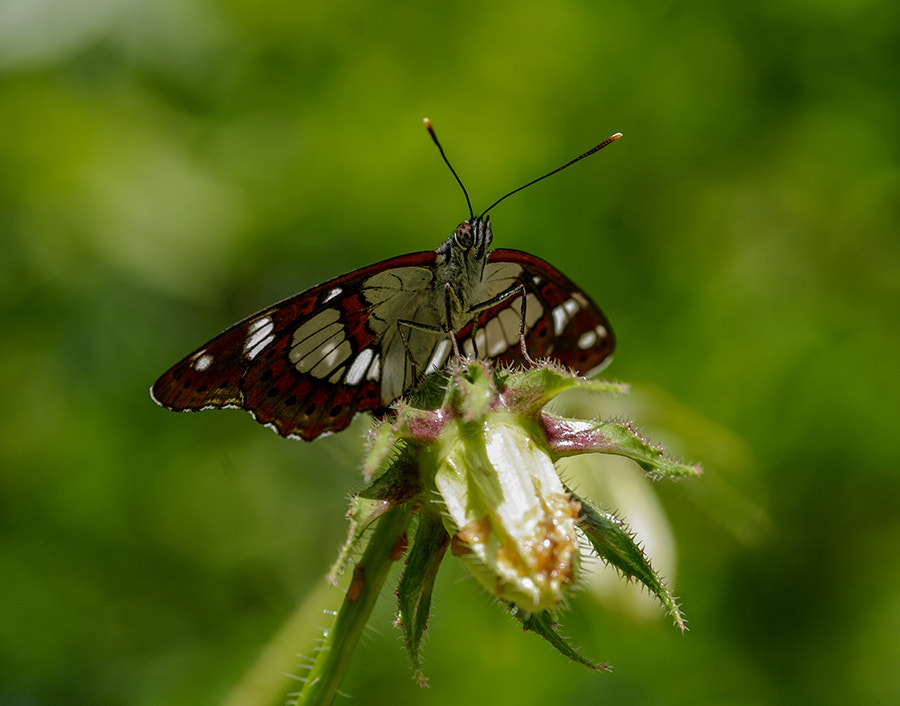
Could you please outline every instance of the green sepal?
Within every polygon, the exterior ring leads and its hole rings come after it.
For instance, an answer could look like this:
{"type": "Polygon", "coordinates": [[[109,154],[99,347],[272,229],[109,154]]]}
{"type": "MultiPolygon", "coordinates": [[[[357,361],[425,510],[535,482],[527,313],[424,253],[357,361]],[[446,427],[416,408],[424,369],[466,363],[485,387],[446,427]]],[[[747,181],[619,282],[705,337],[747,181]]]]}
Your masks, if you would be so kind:
{"type": "Polygon", "coordinates": [[[371,481],[378,471],[387,465],[392,457],[397,454],[397,442],[392,424],[380,423],[368,434],[366,454],[363,463],[363,474],[366,481],[371,481]]]}
{"type": "Polygon", "coordinates": [[[461,366],[453,374],[455,384],[448,386],[448,407],[454,411],[463,424],[479,421],[488,413],[497,397],[497,389],[494,376],[491,369],[485,362],[471,361],[466,365],[461,366]]]}
{"type": "Polygon", "coordinates": [[[392,508],[410,501],[417,497],[421,492],[416,455],[401,447],[386,470],[366,489],[352,496],[347,514],[349,521],[348,536],[328,574],[328,580],[336,585],[338,576],[357,552],[367,530],[372,523],[392,508]]]}
{"type": "Polygon", "coordinates": [[[403,632],[405,646],[412,662],[415,679],[423,686],[427,684],[421,668],[421,653],[422,641],[427,625],[435,580],[441,562],[450,543],[450,539],[440,515],[428,506],[423,506],[420,510],[414,544],[408,555],[406,565],[397,589],[398,605],[398,624],[403,632]]]}
{"type": "Polygon", "coordinates": [[[451,379],[451,372],[445,369],[430,373],[424,377],[409,398],[409,402],[411,406],[421,410],[434,410],[443,406],[446,402],[451,379]]]}
{"type": "Polygon", "coordinates": [[[598,509],[591,503],[572,494],[581,504],[579,515],[579,527],[591,544],[597,554],[605,561],[626,576],[635,578],[645,585],[648,589],[660,602],[681,630],[687,629],[679,606],[668,588],[653,569],[648,559],[623,521],[610,512],[598,509]]]}
{"type": "Polygon", "coordinates": [[[369,434],[367,451],[363,464],[363,473],[366,481],[370,481],[373,477],[378,476],[381,469],[390,467],[394,462],[395,457],[402,454],[409,444],[427,445],[437,440],[445,424],[442,415],[436,412],[416,409],[404,404],[398,404],[393,411],[394,423],[381,423],[369,434]]]}
{"type": "Polygon", "coordinates": [[[368,482],[383,468],[390,464],[393,456],[405,447],[405,442],[422,445],[432,445],[438,440],[448,421],[447,406],[441,408],[441,402],[445,400],[449,393],[447,387],[449,378],[447,373],[430,375],[425,381],[423,391],[418,392],[413,396],[414,404],[401,401],[395,404],[391,412],[390,421],[381,421],[369,434],[366,454],[363,464],[363,476],[368,482]]]}
{"type": "Polygon", "coordinates": [[[544,413],[541,417],[541,425],[548,444],[555,459],[586,453],[601,453],[619,455],[633,460],[652,478],[697,476],[703,473],[700,466],[683,463],[665,455],[662,448],[647,441],[628,424],[617,422],[604,422],[593,420],[575,420],[544,413]]]}
{"type": "Polygon", "coordinates": [[[423,456],[419,449],[411,448],[405,443],[398,443],[395,448],[395,454],[385,471],[367,488],[359,493],[358,497],[375,500],[387,500],[396,505],[406,502],[420,494],[422,490],[420,479],[420,461],[423,456]]]}
{"type": "Polygon", "coordinates": [[[598,671],[610,670],[608,665],[594,662],[584,656],[577,650],[563,637],[556,631],[556,623],[553,618],[551,612],[546,610],[534,613],[528,613],[510,603],[508,606],[513,616],[522,623],[524,629],[536,633],[546,640],[563,656],[590,669],[598,671]]]}
{"type": "Polygon", "coordinates": [[[581,377],[553,364],[548,364],[519,371],[504,380],[505,384],[501,394],[505,405],[525,417],[536,418],[545,405],[564,392],[576,389],[590,392],[615,395],[627,392],[629,386],[605,380],[581,377]]]}

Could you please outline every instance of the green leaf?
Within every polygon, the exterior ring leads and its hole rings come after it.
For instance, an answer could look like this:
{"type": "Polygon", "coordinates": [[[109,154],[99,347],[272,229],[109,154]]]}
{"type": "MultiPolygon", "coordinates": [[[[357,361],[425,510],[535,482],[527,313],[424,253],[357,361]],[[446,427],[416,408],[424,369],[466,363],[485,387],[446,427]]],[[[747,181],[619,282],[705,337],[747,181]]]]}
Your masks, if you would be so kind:
{"type": "Polygon", "coordinates": [[[656,596],[681,630],[686,629],[682,613],[674,597],[652,567],[649,560],[635,541],[634,537],[623,522],[612,513],[600,510],[584,499],[578,498],[581,503],[581,508],[579,526],[599,556],[627,576],[637,578],[656,596]]]}
{"type": "Polygon", "coordinates": [[[413,665],[415,678],[423,686],[428,684],[421,670],[421,646],[429,615],[434,584],[438,570],[451,540],[445,528],[440,515],[429,506],[423,506],[420,511],[418,525],[413,546],[407,558],[407,563],[398,587],[399,624],[404,634],[404,641],[413,665]]]}
{"type": "Polygon", "coordinates": [[[528,613],[509,603],[510,612],[522,623],[524,629],[537,633],[551,644],[561,654],[567,658],[591,669],[599,671],[608,670],[609,666],[605,664],[599,664],[586,658],[556,631],[556,624],[550,612],[545,610],[537,613],[528,613]]]}

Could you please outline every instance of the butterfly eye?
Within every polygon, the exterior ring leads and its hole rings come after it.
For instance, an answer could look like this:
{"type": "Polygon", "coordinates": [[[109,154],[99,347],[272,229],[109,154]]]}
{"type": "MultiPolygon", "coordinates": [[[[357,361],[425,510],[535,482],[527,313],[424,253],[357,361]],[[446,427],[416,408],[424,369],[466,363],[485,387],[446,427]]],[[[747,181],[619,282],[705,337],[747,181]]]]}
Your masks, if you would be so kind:
{"type": "Polygon", "coordinates": [[[472,247],[475,237],[472,225],[467,221],[460,224],[456,229],[454,233],[454,239],[457,245],[464,249],[468,249],[472,247]]]}

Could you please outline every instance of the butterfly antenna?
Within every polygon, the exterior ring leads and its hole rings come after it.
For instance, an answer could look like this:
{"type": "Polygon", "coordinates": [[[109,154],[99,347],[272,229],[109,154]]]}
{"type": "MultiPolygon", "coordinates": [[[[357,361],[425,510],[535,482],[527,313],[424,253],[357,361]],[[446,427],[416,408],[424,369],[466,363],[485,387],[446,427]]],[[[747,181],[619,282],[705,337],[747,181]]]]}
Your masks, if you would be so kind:
{"type": "Polygon", "coordinates": [[[481,213],[481,218],[489,211],[510,196],[538,182],[563,170],[583,159],[592,155],[622,137],[622,133],[616,133],[606,139],[602,142],[591,149],[557,168],[509,192],[497,200],[481,213]]]}
{"type": "Polygon", "coordinates": [[[438,139],[430,121],[428,118],[423,118],[424,124],[430,135],[437,147],[445,163],[448,167],[458,183],[465,197],[470,215],[470,218],[474,219],[474,214],[469,196],[466,189],[457,173],[449,161],[438,139]]]}

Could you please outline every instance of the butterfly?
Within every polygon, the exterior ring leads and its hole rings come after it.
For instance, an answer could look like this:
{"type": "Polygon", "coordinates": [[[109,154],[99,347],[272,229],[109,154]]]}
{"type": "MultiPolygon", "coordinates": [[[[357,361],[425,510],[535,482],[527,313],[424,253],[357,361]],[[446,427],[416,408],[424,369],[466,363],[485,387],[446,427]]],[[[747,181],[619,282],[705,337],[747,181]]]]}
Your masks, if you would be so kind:
{"type": "MultiPolygon", "coordinates": [[[[359,412],[383,415],[394,401],[411,391],[424,375],[444,368],[452,356],[476,356],[505,366],[549,357],[583,375],[608,363],[615,341],[606,317],[588,295],[549,263],[531,254],[512,249],[489,249],[493,238],[488,210],[511,194],[595,152],[621,136],[616,134],[585,154],[501,198],[477,217],[471,213],[436,250],[402,255],[345,274],[252,314],[196,349],[161,376],[149,391],[159,405],[174,411],[193,411],[210,408],[240,408],[284,437],[312,440],[323,434],[343,430],[359,412]]],[[[459,181],[426,118],[426,125],[448,166],[459,181]]]]}

